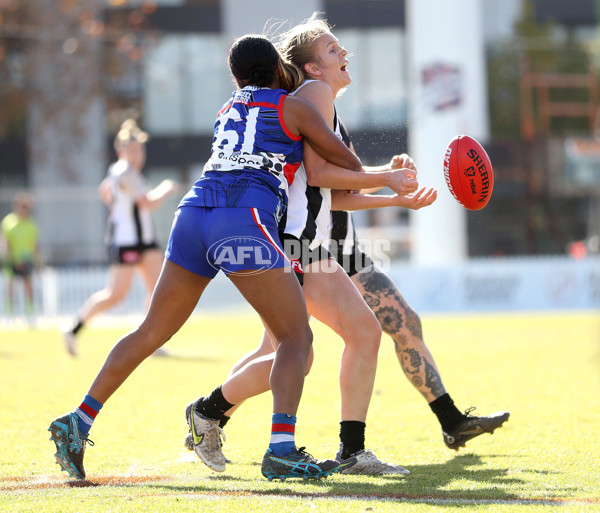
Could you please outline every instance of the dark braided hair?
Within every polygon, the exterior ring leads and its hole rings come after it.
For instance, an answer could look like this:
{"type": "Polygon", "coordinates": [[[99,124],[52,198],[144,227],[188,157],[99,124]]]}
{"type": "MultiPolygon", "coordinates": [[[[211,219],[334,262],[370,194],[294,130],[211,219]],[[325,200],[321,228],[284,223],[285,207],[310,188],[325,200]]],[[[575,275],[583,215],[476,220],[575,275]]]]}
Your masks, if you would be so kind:
{"type": "Polygon", "coordinates": [[[249,85],[253,85],[261,87],[268,87],[274,82],[277,76],[280,57],[275,47],[267,37],[255,34],[249,34],[241,37],[235,40],[230,48],[228,59],[230,69],[239,86],[242,87],[249,85]]]}

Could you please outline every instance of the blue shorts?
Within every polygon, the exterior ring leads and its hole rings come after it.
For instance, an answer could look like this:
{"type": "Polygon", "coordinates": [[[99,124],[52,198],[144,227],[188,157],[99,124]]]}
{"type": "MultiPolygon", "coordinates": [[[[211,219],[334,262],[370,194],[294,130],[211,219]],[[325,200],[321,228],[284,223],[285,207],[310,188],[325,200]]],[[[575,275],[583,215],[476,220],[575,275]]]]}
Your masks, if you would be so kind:
{"type": "Polygon", "coordinates": [[[168,260],[198,275],[213,278],[221,270],[226,274],[234,272],[242,274],[256,274],[269,269],[290,266],[289,260],[281,248],[276,222],[273,214],[260,209],[247,207],[203,207],[183,206],[176,211],[165,255],[168,260]]]}

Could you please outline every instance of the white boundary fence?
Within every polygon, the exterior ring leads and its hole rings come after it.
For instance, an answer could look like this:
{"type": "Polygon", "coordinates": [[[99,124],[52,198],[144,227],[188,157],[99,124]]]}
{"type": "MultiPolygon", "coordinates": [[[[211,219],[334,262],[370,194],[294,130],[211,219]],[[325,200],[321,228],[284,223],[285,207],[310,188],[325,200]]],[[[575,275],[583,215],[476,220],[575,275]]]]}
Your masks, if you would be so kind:
{"type": "Polygon", "coordinates": [[[470,260],[460,265],[443,267],[417,268],[405,265],[392,266],[391,274],[407,301],[419,312],[475,312],[498,311],[565,310],[597,310],[600,316],[600,257],[596,256],[580,260],[564,257],[494,258],[470,260]]]}
{"type": "MultiPolygon", "coordinates": [[[[48,267],[35,272],[33,277],[35,308],[35,316],[47,319],[73,317],[91,294],[104,288],[108,274],[108,268],[103,266],[63,268],[48,267]]],[[[198,304],[197,311],[207,311],[211,312],[245,308],[246,304],[238,291],[225,276],[219,275],[210,285],[198,304]]],[[[117,317],[142,315],[146,306],[146,291],[140,278],[136,275],[130,292],[123,302],[101,315],[103,316],[117,317]]],[[[7,301],[7,276],[0,274],[0,324],[9,320],[7,301]]],[[[15,280],[15,300],[14,317],[20,318],[24,316],[23,286],[15,280]]]]}
{"type": "MultiPolygon", "coordinates": [[[[580,260],[564,257],[505,258],[476,259],[454,266],[420,267],[397,263],[392,265],[389,272],[407,301],[419,313],[556,310],[598,310],[600,316],[600,257],[595,256],[580,260]]],[[[36,316],[49,318],[73,316],[90,294],[104,287],[107,276],[107,267],[47,268],[35,273],[34,278],[36,316]]],[[[239,293],[227,278],[220,274],[209,286],[195,312],[208,312],[249,309],[239,293]]],[[[140,279],[136,276],[131,292],[124,302],[105,314],[115,316],[142,314],[146,306],[145,292],[140,279]]],[[[8,318],[6,300],[6,276],[1,276],[2,294],[0,298],[0,322],[8,318]]],[[[23,311],[22,287],[17,283],[15,314],[20,315],[23,311]]]]}

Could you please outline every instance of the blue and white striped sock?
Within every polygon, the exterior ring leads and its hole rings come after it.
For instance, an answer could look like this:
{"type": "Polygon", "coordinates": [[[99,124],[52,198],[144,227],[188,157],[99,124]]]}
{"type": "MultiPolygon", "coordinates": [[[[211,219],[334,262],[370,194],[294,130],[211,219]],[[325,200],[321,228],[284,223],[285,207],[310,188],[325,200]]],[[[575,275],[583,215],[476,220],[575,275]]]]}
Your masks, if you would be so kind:
{"type": "Polygon", "coordinates": [[[295,446],[295,430],[296,416],[291,414],[275,413],[272,417],[272,432],[269,447],[276,456],[283,456],[292,452],[295,446]]]}

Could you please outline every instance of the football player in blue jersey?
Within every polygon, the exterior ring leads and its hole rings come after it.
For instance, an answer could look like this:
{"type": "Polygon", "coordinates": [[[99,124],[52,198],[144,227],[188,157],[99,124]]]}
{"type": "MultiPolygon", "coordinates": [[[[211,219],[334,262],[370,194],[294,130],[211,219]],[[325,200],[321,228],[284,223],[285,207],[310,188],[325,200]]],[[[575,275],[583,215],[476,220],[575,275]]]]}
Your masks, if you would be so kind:
{"type": "MultiPolygon", "coordinates": [[[[183,199],[175,215],[162,269],[147,313],[141,324],[115,344],[80,405],[72,412],[57,418],[50,425],[51,438],[56,444],[56,461],[72,478],[85,479],[83,459],[91,425],[102,406],[141,363],[175,334],[190,316],[205,288],[220,269],[225,273],[266,323],[279,345],[269,379],[273,394],[273,425],[270,445],[263,458],[262,472],[268,479],[293,477],[308,478],[324,477],[338,470],[340,463],[335,460],[318,460],[295,446],[294,427],[312,341],[312,334],[301,289],[279,242],[277,223],[287,207],[287,183],[302,160],[304,139],[327,160],[346,169],[357,171],[361,170],[361,162],[335,135],[317,109],[306,100],[288,96],[281,83],[288,87],[298,77],[288,72],[275,48],[267,38],[259,35],[248,35],[234,41],[229,52],[229,65],[238,87],[217,115],[211,155],[202,176],[183,199]]],[[[204,444],[209,446],[208,462],[216,472],[225,470],[224,462],[211,458],[210,449],[220,439],[219,416],[241,400],[220,390],[214,394],[212,411],[189,407],[188,418],[197,454],[205,459],[204,444]]],[[[372,180],[375,187],[393,181],[400,189],[405,179],[397,173],[384,173],[372,180]]]]}
{"type": "MultiPolygon", "coordinates": [[[[359,249],[350,214],[343,211],[394,206],[417,209],[430,205],[436,200],[437,191],[421,189],[412,195],[374,196],[343,190],[361,188],[348,186],[338,178],[340,170],[333,168],[310,148],[305,148],[303,165],[307,178],[303,185],[307,199],[302,205],[306,217],[306,204],[317,198],[308,210],[314,212],[314,203],[322,209],[331,188],[331,202],[333,209],[333,224],[328,226],[329,249],[337,262],[332,262],[329,253],[318,249],[308,237],[318,231],[320,213],[301,225],[295,234],[288,224],[283,231],[307,242],[308,248],[300,257],[304,268],[303,289],[309,312],[341,335],[345,343],[340,372],[342,415],[339,450],[335,459],[344,462],[354,458],[358,462],[342,469],[342,473],[375,474],[408,473],[403,467],[382,461],[370,450],[365,448],[366,417],[375,373],[378,344],[382,328],[393,339],[399,363],[407,378],[423,396],[440,422],[445,444],[452,450],[464,446],[468,440],[487,432],[491,433],[508,419],[510,413],[502,411],[488,416],[476,417],[459,411],[444,386],[434,360],[424,341],[420,318],[409,306],[392,280],[359,249]],[[353,302],[353,294],[363,299],[353,302]]],[[[295,27],[282,37],[280,51],[284,57],[300,69],[306,81],[295,96],[302,96],[316,105],[340,137],[350,146],[349,137],[334,111],[333,100],[352,81],[347,69],[347,52],[339,43],[327,23],[315,14],[303,24],[295,27]]],[[[269,353],[273,352],[272,338],[266,331],[261,346],[238,361],[231,371],[233,375],[255,358],[263,362],[263,374],[268,375],[269,353]]],[[[368,172],[379,172],[396,168],[416,169],[411,158],[406,154],[393,157],[389,164],[376,168],[363,168],[368,172]]],[[[297,210],[293,193],[290,197],[289,214],[297,210]]],[[[222,427],[232,413],[233,408],[220,419],[222,427]]],[[[268,386],[265,378],[255,377],[256,381],[268,386]]],[[[301,181],[296,177],[290,189],[301,181]]],[[[210,403],[210,396],[201,400],[210,403]]]]}

